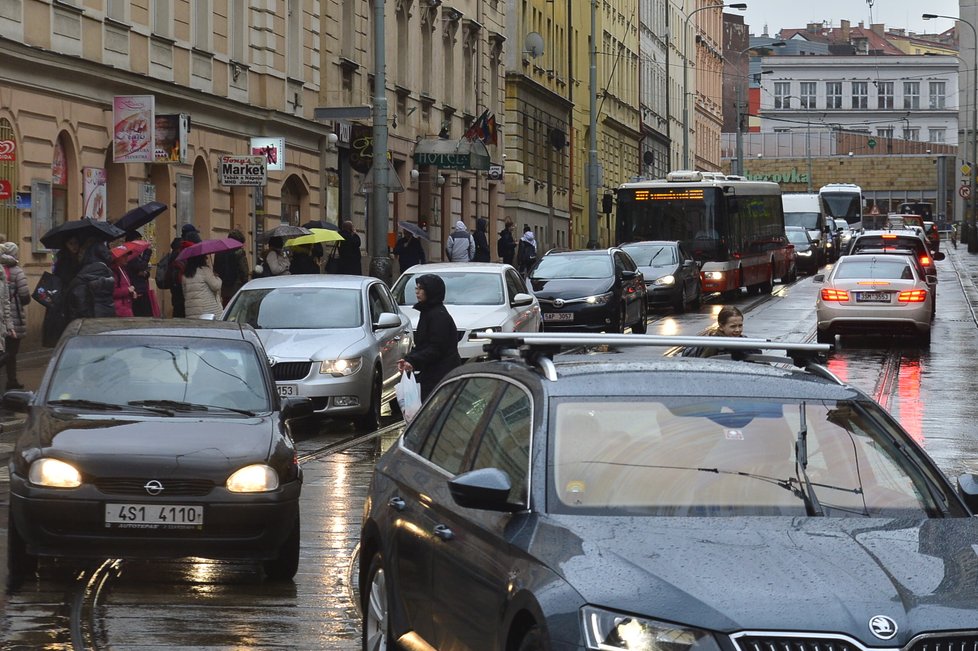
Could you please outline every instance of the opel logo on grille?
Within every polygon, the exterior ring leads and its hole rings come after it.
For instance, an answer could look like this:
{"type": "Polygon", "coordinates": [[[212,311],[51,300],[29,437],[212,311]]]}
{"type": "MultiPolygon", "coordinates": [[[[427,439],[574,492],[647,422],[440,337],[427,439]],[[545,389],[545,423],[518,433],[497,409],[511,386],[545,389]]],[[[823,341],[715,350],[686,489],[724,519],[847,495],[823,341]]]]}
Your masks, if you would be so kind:
{"type": "Polygon", "coordinates": [[[164,488],[161,482],[157,480],[149,480],[143,487],[149,495],[156,496],[163,492],[164,488]]]}
{"type": "Polygon", "coordinates": [[[566,302],[562,299],[558,298],[553,301],[553,303],[554,307],[558,308],[562,308],[566,302]]]}
{"type": "Polygon", "coordinates": [[[872,633],[877,637],[883,640],[890,640],[897,634],[898,627],[895,621],[890,617],[881,615],[877,615],[870,618],[869,623],[869,627],[872,633]]]}

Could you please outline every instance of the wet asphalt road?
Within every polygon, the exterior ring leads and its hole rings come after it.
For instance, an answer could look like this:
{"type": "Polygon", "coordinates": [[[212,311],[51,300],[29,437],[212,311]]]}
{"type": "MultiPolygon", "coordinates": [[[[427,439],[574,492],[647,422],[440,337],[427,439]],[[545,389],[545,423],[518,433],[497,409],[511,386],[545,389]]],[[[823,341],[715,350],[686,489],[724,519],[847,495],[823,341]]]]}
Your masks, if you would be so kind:
{"type": "MultiPolygon", "coordinates": [[[[393,432],[383,438],[357,442],[306,461],[302,508],[303,537],[299,572],[293,583],[263,582],[255,565],[186,560],[148,563],[119,562],[83,566],[61,563],[44,566],[40,578],[5,596],[0,617],[0,650],[27,649],[358,649],[360,631],[354,584],[358,531],[366,486],[379,450],[393,439],[393,432]]],[[[939,297],[932,344],[928,351],[894,336],[848,341],[829,357],[828,368],[883,403],[952,477],[967,470],[978,472],[978,391],[975,306],[978,300],[972,277],[978,276],[978,257],[960,248],[939,264],[939,297]]],[[[734,302],[745,311],[747,336],[801,341],[814,338],[814,300],[818,287],[807,277],[792,285],[777,285],[772,296],[743,296],[734,302]]],[[[649,334],[698,334],[713,322],[720,304],[710,302],[695,313],[674,316],[667,311],[652,315],[649,334]]],[[[332,423],[318,431],[303,433],[298,442],[301,455],[350,439],[357,433],[347,426],[332,423]]],[[[6,510],[8,486],[5,461],[14,433],[0,433],[0,507],[6,510]]],[[[0,558],[5,558],[5,529],[0,538],[0,558]]]]}

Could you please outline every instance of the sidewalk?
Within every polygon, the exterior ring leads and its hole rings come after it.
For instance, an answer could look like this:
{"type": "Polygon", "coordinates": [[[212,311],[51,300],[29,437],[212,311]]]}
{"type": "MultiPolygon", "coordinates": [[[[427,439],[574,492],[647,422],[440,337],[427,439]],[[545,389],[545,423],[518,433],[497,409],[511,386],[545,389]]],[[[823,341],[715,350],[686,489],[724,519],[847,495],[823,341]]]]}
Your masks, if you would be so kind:
{"type": "Polygon", "coordinates": [[[957,248],[951,247],[948,241],[942,239],[940,250],[946,254],[946,260],[937,264],[946,265],[950,263],[958,278],[970,308],[973,320],[978,324],[978,253],[968,253],[968,246],[959,242],[957,248]]]}

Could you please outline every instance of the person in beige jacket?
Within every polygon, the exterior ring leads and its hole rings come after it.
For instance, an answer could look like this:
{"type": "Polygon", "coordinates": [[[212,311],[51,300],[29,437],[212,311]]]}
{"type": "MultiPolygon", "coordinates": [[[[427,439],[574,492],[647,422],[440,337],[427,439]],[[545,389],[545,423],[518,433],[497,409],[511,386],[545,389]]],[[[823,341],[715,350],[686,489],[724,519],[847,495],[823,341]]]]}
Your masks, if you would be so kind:
{"type": "Polygon", "coordinates": [[[208,255],[190,257],[187,261],[183,276],[182,285],[184,296],[186,318],[199,318],[205,314],[220,315],[222,311],[220,295],[222,280],[214,274],[208,263],[208,255]]]}

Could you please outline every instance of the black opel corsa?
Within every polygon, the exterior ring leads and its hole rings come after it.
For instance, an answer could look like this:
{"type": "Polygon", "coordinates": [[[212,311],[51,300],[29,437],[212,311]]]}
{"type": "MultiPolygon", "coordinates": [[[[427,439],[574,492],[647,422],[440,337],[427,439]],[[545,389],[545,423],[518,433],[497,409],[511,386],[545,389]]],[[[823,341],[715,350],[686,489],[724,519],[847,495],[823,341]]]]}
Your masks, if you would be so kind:
{"type": "Polygon", "coordinates": [[[299,555],[299,500],[302,476],[293,444],[283,420],[312,412],[307,398],[278,400],[261,343],[249,325],[197,320],[99,319],[72,321],[56,347],[37,393],[7,392],[4,406],[28,412],[27,421],[10,460],[9,577],[14,585],[36,571],[39,557],[88,558],[167,558],[191,556],[261,561],[269,579],[290,579],[296,573],[299,555]]]}
{"type": "Polygon", "coordinates": [[[464,365],[445,378],[398,440],[379,459],[365,505],[360,562],[364,649],[618,650],[667,651],[972,651],[978,643],[978,523],[971,511],[978,503],[974,476],[960,477],[957,490],[892,416],[861,391],[842,382],[808,356],[828,345],[778,344],[752,339],[707,338],[714,346],[786,350],[789,357],[750,355],[747,361],[658,356],[623,345],[697,345],[698,337],[495,333],[497,360],[464,365]],[[578,353],[553,354],[561,346],[577,346],[578,353]]]}

